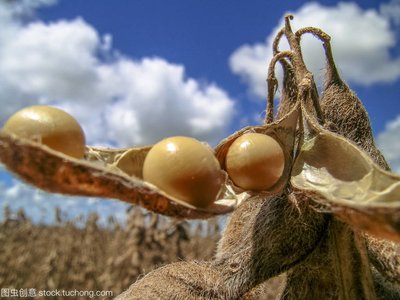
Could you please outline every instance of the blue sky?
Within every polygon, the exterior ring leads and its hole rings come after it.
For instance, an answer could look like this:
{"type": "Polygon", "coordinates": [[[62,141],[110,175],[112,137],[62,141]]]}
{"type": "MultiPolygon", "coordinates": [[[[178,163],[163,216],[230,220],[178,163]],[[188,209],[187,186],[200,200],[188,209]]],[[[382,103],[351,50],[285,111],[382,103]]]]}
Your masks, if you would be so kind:
{"type": "MultiPolygon", "coordinates": [[[[257,113],[264,109],[264,103],[252,101],[250,106],[247,100],[253,98],[246,91],[246,85],[240,77],[232,73],[228,59],[237,48],[244,44],[253,44],[262,42],[281,21],[284,14],[289,11],[294,12],[305,5],[304,1],[281,2],[256,0],[249,3],[242,1],[214,1],[210,0],[189,2],[175,0],[171,1],[102,1],[92,0],[87,1],[72,0],[61,1],[56,5],[39,10],[38,17],[49,23],[60,19],[73,19],[79,16],[96,28],[99,34],[111,34],[113,38],[113,47],[124,54],[136,58],[156,56],[164,58],[170,62],[184,65],[188,76],[214,82],[229,92],[231,96],[238,100],[241,113],[257,113]]],[[[355,83],[351,84],[371,113],[374,130],[380,133],[384,128],[386,120],[395,118],[400,107],[398,103],[397,109],[390,109],[393,105],[393,99],[400,94],[400,86],[397,81],[383,84],[374,84],[373,88],[355,83]]],[[[340,1],[355,4],[363,10],[372,9],[378,11],[385,1],[340,1]]],[[[335,8],[339,1],[316,1],[322,5],[335,8]]],[[[390,50],[393,56],[400,56],[400,50],[398,44],[390,50]]],[[[399,39],[399,28],[393,27],[399,39]]]]}
{"type": "MultiPolygon", "coordinates": [[[[334,54],[343,77],[357,93],[369,112],[377,142],[396,171],[400,172],[400,43],[400,1],[260,1],[176,1],[148,0],[144,1],[68,0],[13,1],[19,6],[0,3],[0,104],[0,126],[11,113],[25,106],[40,103],[58,106],[73,114],[83,126],[90,144],[119,146],[129,146],[153,143],[166,136],[181,134],[193,136],[214,144],[227,135],[246,125],[259,123],[265,108],[265,81],[267,65],[270,58],[270,39],[282,23],[282,17],[288,12],[294,13],[293,27],[312,26],[320,27],[332,36],[334,54]]],[[[46,219],[48,213],[39,213],[40,209],[68,203],[70,216],[93,209],[105,214],[119,214],[127,207],[115,201],[66,198],[45,194],[22,184],[0,169],[0,203],[20,207],[29,207],[37,219],[46,219]]],[[[311,38],[304,38],[305,59],[321,85],[324,64],[321,44],[311,38]]]]}

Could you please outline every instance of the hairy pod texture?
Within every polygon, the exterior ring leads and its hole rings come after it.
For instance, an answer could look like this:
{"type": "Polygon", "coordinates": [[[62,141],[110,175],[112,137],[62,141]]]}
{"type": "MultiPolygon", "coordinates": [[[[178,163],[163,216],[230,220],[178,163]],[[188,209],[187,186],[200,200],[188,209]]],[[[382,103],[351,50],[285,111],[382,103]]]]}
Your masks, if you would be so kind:
{"type": "Polygon", "coordinates": [[[318,213],[312,209],[304,202],[297,205],[285,194],[271,198],[259,197],[245,201],[231,216],[223,237],[219,244],[215,259],[211,262],[185,262],[169,265],[151,272],[141,280],[134,284],[122,295],[120,299],[140,299],[145,296],[156,298],[162,293],[163,299],[242,299],[247,292],[266,280],[289,269],[307,257],[319,243],[326,230],[327,216],[318,213]]]}
{"type": "MultiPolygon", "coordinates": [[[[326,122],[323,126],[329,130],[337,133],[352,141],[363,150],[384,170],[391,170],[384,157],[375,144],[373,134],[368,115],[361,101],[343,80],[339,76],[332,61],[328,63],[325,86],[321,99],[321,106],[326,122]]],[[[400,258],[398,254],[400,248],[398,244],[392,241],[382,240],[365,235],[369,259],[374,266],[383,276],[384,280],[382,278],[375,280],[378,284],[375,289],[388,298],[388,294],[384,292],[386,284],[389,295],[393,291],[395,295],[399,295],[399,287],[396,289],[390,286],[393,283],[400,284],[400,258]]]]}
{"type": "Polygon", "coordinates": [[[288,272],[286,289],[283,294],[283,299],[326,299],[374,299],[374,295],[369,292],[373,290],[371,277],[361,280],[360,279],[370,272],[362,239],[356,234],[351,229],[348,225],[333,219],[329,224],[325,237],[314,251],[303,261],[288,272]]]}
{"type": "Polygon", "coordinates": [[[280,102],[278,110],[277,117],[279,119],[283,117],[289,113],[292,109],[296,103],[298,91],[295,74],[293,66],[285,59],[281,59],[280,61],[283,71],[283,86],[282,86],[280,102]]]}
{"type": "Polygon", "coordinates": [[[389,170],[389,166],[382,154],[375,145],[372,131],[369,119],[368,114],[360,100],[350,88],[343,82],[339,78],[339,80],[329,83],[323,93],[321,100],[321,106],[326,122],[324,126],[326,129],[339,134],[352,141],[362,149],[367,152],[376,163],[384,169],[389,170]]]}
{"type": "Polygon", "coordinates": [[[268,77],[268,104],[265,124],[243,128],[222,141],[213,151],[222,169],[226,170],[226,157],[230,147],[238,137],[250,132],[263,134],[274,138],[282,148],[285,160],[282,176],[270,189],[253,191],[236,186],[226,173],[222,191],[216,202],[205,209],[198,208],[183,202],[143,180],[143,164],[152,146],[127,149],[102,149],[88,146],[83,161],[71,158],[0,131],[0,160],[12,171],[28,182],[48,191],[68,194],[114,198],[136,204],[158,213],[183,218],[205,218],[233,211],[214,259],[208,262],[179,262],[154,270],[132,285],[119,299],[248,299],[257,294],[257,287],[265,280],[285,272],[287,276],[286,286],[280,297],[287,299],[399,299],[400,264],[398,243],[379,239],[383,237],[395,241],[400,241],[400,176],[383,170],[389,170],[389,166],[375,145],[367,113],[361,102],[337,74],[329,44],[329,37],[317,28],[305,28],[293,33],[289,16],[274,42],[275,55],[271,62],[268,77]],[[304,33],[312,33],[323,40],[328,62],[325,90],[320,100],[312,75],[304,64],[299,37],[304,33]],[[284,73],[281,101],[275,122],[273,104],[276,83],[274,69],[277,60],[281,63],[284,73]],[[284,34],[287,39],[291,50],[281,52],[277,51],[279,40],[284,34]],[[373,238],[364,232],[375,234],[373,238]]]}

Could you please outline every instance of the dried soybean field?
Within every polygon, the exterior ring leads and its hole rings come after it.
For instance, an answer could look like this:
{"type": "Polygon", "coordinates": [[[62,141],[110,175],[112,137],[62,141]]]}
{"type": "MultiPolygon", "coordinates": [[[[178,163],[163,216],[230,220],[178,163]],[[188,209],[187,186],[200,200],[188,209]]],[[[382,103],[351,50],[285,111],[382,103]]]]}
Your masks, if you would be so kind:
{"type": "MultiPolygon", "coordinates": [[[[0,223],[0,287],[10,289],[60,290],[97,291],[112,291],[115,297],[139,278],[155,268],[178,260],[206,260],[212,258],[221,234],[220,222],[216,219],[203,223],[190,223],[156,215],[137,208],[131,208],[125,225],[110,218],[106,224],[100,224],[98,215],[92,214],[85,218],[81,217],[74,220],[64,219],[60,210],[54,211],[56,222],[50,225],[33,223],[23,210],[12,212],[6,207],[4,211],[4,218],[0,223]]],[[[254,299],[274,299],[281,279],[272,280],[272,285],[260,287],[255,293],[254,299]]],[[[30,299],[63,299],[63,297],[50,296],[42,297],[37,296],[30,299]]]]}

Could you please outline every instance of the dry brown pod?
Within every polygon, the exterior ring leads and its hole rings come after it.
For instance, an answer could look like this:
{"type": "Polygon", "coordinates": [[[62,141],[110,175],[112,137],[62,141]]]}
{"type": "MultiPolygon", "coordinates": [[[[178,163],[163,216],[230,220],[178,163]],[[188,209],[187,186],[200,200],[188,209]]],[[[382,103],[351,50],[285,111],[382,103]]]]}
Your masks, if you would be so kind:
{"type": "MultiPolygon", "coordinates": [[[[217,159],[226,171],[226,155],[235,140],[249,132],[270,136],[282,146],[285,159],[283,174],[276,184],[266,190],[252,191],[238,187],[227,177],[221,197],[208,209],[200,209],[176,202],[164,192],[146,183],[140,175],[146,155],[150,148],[114,149],[87,148],[85,161],[76,161],[31,143],[0,132],[0,159],[9,169],[36,186],[53,192],[117,198],[168,215],[189,218],[205,218],[234,210],[214,261],[202,263],[179,262],[154,271],[133,285],[125,295],[127,299],[140,299],[159,294],[160,284],[166,298],[174,298],[178,289],[180,299],[241,299],[250,290],[268,278],[287,271],[287,285],[282,297],[287,299],[337,299],[375,299],[375,295],[384,295],[387,291],[375,276],[368,260],[365,233],[398,242],[400,234],[400,177],[382,169],[382,165],[353,132],[370,130],[368,119],[360,105],[354,107],[360,115],[366,118],[366,123],[352,122],[351,126],[343,126],[338,118],[341,114],[328,113],[334,100],[327,91],[322,109],[313,77],[304,64],[299,37],[304,33],[313,31],[308,27],[293,34],[289,15],[280,34],[289,40],[290,50],[275,54],[271,66],[284,59],[291,68],[286,70],[287,79],[277,120],[273,118],[273,104],[276,82],[271,70],[268,77],[269,89],[267,115],[265,125],[247,127],[224,139],[215,149],[217,159]],[[133,162],[134,167],[124,165],[133,162]]],[[[389,264],[376,268],[394,282],[398,282],[400,262],[394,258],[380,260],[385,254],[379,253],[373,257],[376,265],[389,264]]],[[[340,95],[341,107],[351,107],[355,98],[345,90],[332,90],[340,95]]]]}
{"type": "Polygon", "coordinates": [[[324,90],[320,102],[326,123],[319,125],[314,112],[307,104],[313,102],[305,95],[302,104],[302,111],[306,124],[306,133],[307,139],[301,147],[299,156],[293,168],[292,184],[295,188],[318,193],[312,198],[319,203],[324,211],[330,211],[349,224],[354,227],[379,237],[400,241],[399,226],[400,203],[399,176],[388,171],[389,167],[383,156],[375,145],[368,115],[360,100],[344,81],[340,77],[333,58],[330,41],[330,37],[318,28],[309,27],[298,30],[295,35],[299,38],[306,33],[311,33],[322,41],[325,50],[327,65],[324,90]]]}
{"type": "MultiPolygon", "coordinates": [[[[217,200],[211,205],[206,208],[196,207],[150,184],[143,179],[143,167],[145,159],[152,146],[133,148],[114,149],[86,146],[84,160],[77,160],[22,138],[10,135],[6,132],[0,132],[0,159],[10,171],[15,173],[27,182],[49,192],[61,193],[69,195],[81,195],[114,198],[144,207],[158,213],[172,216],[188,218],[207,218],[215,215],[228,213],[253,193],[238,189],[227,176],[217,200]]],[[[216,149],[216,155],[221,164],[224,165],[227,148],[236,138],[246,132],[256,132],[269,135],[278,141],[282,147],[285,158],[285,166],[282,178],[268,191],[263,191],[271,194],[281,191],[288,183],[293,155],[299,108],[298,106],[292,109],[285,118],[270,124],[245,128],[224,140],[216,149]]]]}
{"type": "MultiPolygon", "coordinates": [[[[248,197],[253,192],[240,189],[228,179],[226,183],[225,192],[219,201],[224,205],[217,204],[207,212],[188,212],[197,209],[189,205],[186,209],[186,213],[171,213],[173,207],[179,204],[166,194],[159,190],[155,191],[144,182],[141,176],[144,160],[151,146],[139,148],[121,149],[107,149],[87,147],[86,154],[86,161],[79,162],[24,140],[12,136],[4,132],[1,135],[1,159],[10,169],[20,175],[29,182],[49,191],[70,194],[77,194],[115,198],[141,205],[157,212],[172,215],[192,217],[206,217],[210,215],[229,212],[242,200],[248,197]],[[49,176],[50,171],[45,174],[39,169],[39,164],[45,161],[54,161],[66,173],[59,177],[49,176]],[[121,186],[128,186],[129,193],[113,191],[107,186],[119,185],[126,180],[129,184],[125,183],[121,186]],[[6,153],[17,155],[24,158],[25,167],[6,153]],[[99,188],[99,172],[108,184],[99,188]],[[43,157],[42,162],[33,167],[34,161],[39,162],[38,157],[43,157]],[[86,179],[82,181],[82,175],[77,172],[79,168],[86,179]],[[70,183],[65,182],[68,173],[70,183]],[[132,193],[132,189],[138,190],[132,193]],[[143,202],[144,198],[149,200],[143,202]],[[138,197],[138,193],[143,197],[138,197]],[[128,179],[126,175],[130,175],[128,179]]],[[[221,142],[216,148],[216,155],[224,169],[225,167],[226,155],[229,148],[235,139],[247,132],[256,132],[272,136],[281,144],[285,154],[285,168],[282,177],[274,187],[265,193],[276,193],[282,190],[289,179],[295,147],[295,134],[299,112],[299,106],[295,106],[291,111],[282,117],[279,121],[269,124],[244,128],[221,142]]],[[[293,71],[288,62],[284,61],[283,64],[286,76],[285,94],[290,93],[290,106],[292,106],[294,85],[293,71]]],[[[390,195],[397,194],[397,189],[390,189],[390,195]]]]}
{"type": "Polygon", "coordinates": [[[215,148],[216,156],[224,170],[227,170],[227,156],[232,145],[237,139],[248,133],[256,133],[269,136],[275,140],[280,145],[283,152],[284,160],[284,167],[281,175],[278,181],[269,188],[264,190],[254,191],[248,189],[244,189],[236,185],[229,180],[227,184],[230,190],[234,192],[237,195],[247,195],[245,198],[255,194],[261,194],[270,195],[282,192],[289,180],[295,148],[296,132],[299,115],[299,106],[294,106],[290,112],[281,119],[269,124],[267,124],[260,126],[251,126],[244,128],[225,139],[215,148]]]}
{"type": "Polygon", "coordinates": [[[304,142],[294,164],[291,180],[293,188],[308,192],[319,205],[319,209],[332,212],[342,220],[356,228],[377,236],[400,242],[400,176],[384,170],[373,161],[366,153],[343,137],[324,129],[316,124],[303,106],[302,112],[306,119],[309,130],[308,137],[304,142]]]}
{"type": "MultiPolygon", "coordinates": [[[[375,144],[372,131],[367,112],[363,106],[361,101],[345,82],[341,79],[336,68],[332,53],[329,39],[324,34],[319,34],[320,39],[324,41],[324,45],[327,61],[327,67],[324,90],[321,99],[321,107],[328,122],[324,123],[324,128],[339,133],[353,142],[368,154],[371,159],[379,166],[385,170],[391,170],[384,157],[375,144]]],[[[373,237],[368,231],[364,234],[368,252],[369,259],[386,281],[395,284],[399,284],[400,280],[398,272],[400,265],[400,260],[398,257],[398,246],[396,242],[385,239],[386,234],[380,234],[379,230],[383,230],[378,226],[374,226],[370,219],[367,226],[376,232],[373,237]]],[[[387,219],[392,223],[387,226],[383,226],[388,230],[392,230],[393,221],[396,215],[396,209],[392,210],[386,207],[379,213],[381,219],[386,217],[381,214],[387,215],[387,219]]],[[[340,208],[347,218],[352,218],[354,223],[360,223],[367,218],[361,217],[359,213],[349,214],[350,209],[347,212],[340,208]]],[[[314,29],[313,32],[320,32],[314,29]]]]}
{"type": "Polygon", "coordinates": [[[141,206],[158,213],[166,215],[191,219],[196,218],[206,218],[230,212],[237,203],[237,199],[231,196],[226,198],[223,192],[221,198],[206,209],[197,208],[182,202],[178,203],[166,193],[148,184],[139,177],[124,172],[134,169],[141,170],[145,156],[150,147],[145,147],[129,149],[112,149],[93,147],[87,147],[84,160],[78,160],[62,154],[25,139],[18,138],[5,132],[0,132],[0,159],[8,169],[18,175],[21,179],[46,191],[71,195],[77,195],[113,198],[141,206]],[[121,166],[123,160],[129,160],[136,163],[135,167],[121,166]],[[125,158],[124,153],[129,153],[129,159],[125,158]]]}
{"type": "Polygon", "coordinates": [[[364,150],[368,152],[377,163],[382,167],[388,169],[388,164],[376,148],[371,127],[369,120],[368,114],[361,101],[346,83],[341,79],[334,60],[329,36],[318,28],[308,27],[299,30],[296,34],[299,39],[304,34],[308,33],[312,34],[321,40],[325,51],[326,61],[326,69],[324,81],[324,87],[320,99],[321,109],[324,113],[326,121],[323,125],[328,130],[339,134],[355,143],[364,150]]]}
{"type": "MultiPolygon", "coordinates": [[[[215,215],[228,213],[250,195],[242,190],[238,191],[228,178],[216,202],[205,209],[196,207],[181,201],[152,185],[145,182],[142,177],[142,171],[145,158],[152,146],[134,148],[114,149],[86,146],[85,160],[77,160],[32,142],[11,135],[5,132],[0,132],[0,159],[10,171],[14,172],[27,182],[49,192],[61,193],[71,195],[81,195],[114,198],[141,206],[158,213],[172,216],[189,218],[207,218],[215,215]]],[[[295,107],[287,117],[272,124],[246,128],[223,141],[216,149],[216,155],[220,162],[232,140],[247,131],[258,132],[271,135],[282,144],[288,162],[285,166],[284,175],[271,192],[283,189],[288,180],[293,151],[298,114],[298,107],[295,107]]]]}

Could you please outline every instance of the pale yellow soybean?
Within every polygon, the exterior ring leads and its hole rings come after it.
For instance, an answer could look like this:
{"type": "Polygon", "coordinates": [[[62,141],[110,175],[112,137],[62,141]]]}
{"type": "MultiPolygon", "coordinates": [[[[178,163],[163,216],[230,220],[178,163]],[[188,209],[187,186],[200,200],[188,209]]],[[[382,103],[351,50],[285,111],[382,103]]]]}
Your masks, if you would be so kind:
{"type": "Polygon", "coordinates": [[[147,155],[143,167],[143,179],[153,184],[166,193],[177,199],[184,201],[194,206],[204,208],[213,203],[216,199],[219,193],[224,180],[220,166],[218,161],[215,157],[213,151],[206,145],[190,137],[177,136],[165,139],[154,145],[147,155]]]}
{"type": "Polygon", "coordinates": [[[85,144],[85,138],[84,133],[80,125],[72,116],[60,109],[48,106],[40,105],[23,108],[11,116],[6,122],[3,128],[5,132],[14,134],[19,137],[29,139],[45,145],[54,150],[58,151],[75,158],[82,158],[84,154],[85,144]]]}
{"type": "Polygon", "coordinates": [[[247,190],[256,190],[258,191],[267,190],[273,186],[281,177],[285,166],[285,157],[281,146],[275,139],[267,135],[259,133],[246,133],[236,139],[229,148],[226,158],[226,167],[228,175],[237,186],[247,190]]]}

